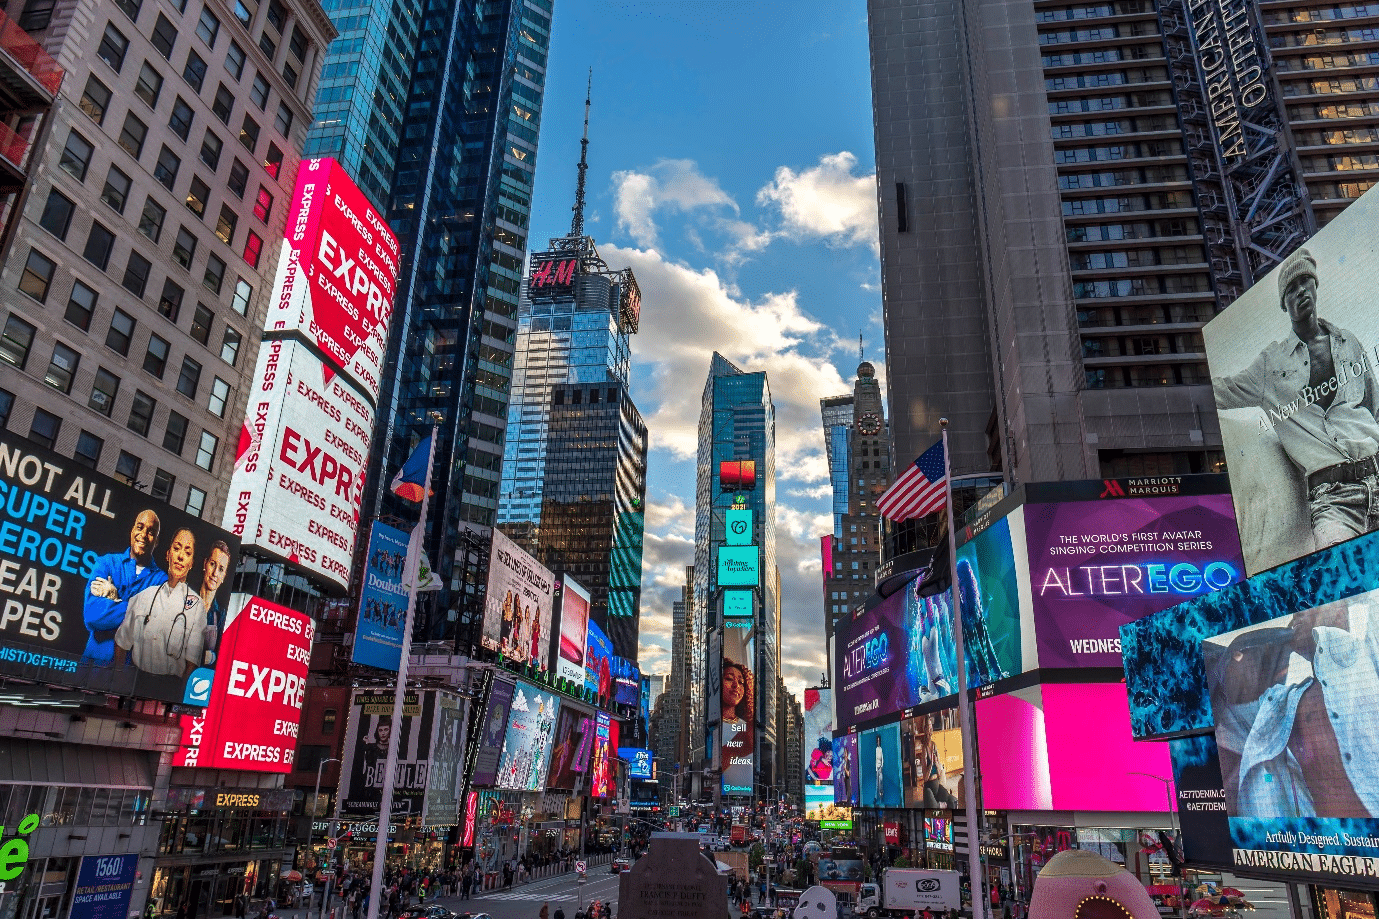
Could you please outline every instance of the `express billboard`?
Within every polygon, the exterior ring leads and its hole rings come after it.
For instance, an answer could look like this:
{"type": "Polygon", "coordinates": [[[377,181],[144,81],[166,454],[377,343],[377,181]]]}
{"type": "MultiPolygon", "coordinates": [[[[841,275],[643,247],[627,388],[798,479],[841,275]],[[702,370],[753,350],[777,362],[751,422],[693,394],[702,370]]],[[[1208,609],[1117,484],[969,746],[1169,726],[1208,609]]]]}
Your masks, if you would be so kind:
{"type": "Polygon", "coordinates": [[[1207,324],[1203,331],[1247,572],[1253,574],[1373,530],[1379,518],[1363,512],[1379,461],[1379,390],[1374,375],[1376,337],[1373,279],[1379,270],[1379,245],[1371,230],[1379,216],[1379,195],[1370,189],[1207,324]]]}
{"type": "Polygon", "coordinates": [[[1244,568],[1229,494],[1202,494],[1025,504],[1024,516],[1032,606],[1040,667],[1119,667],[1122,662],[1119,627],[1198,594],[1221,589],[1241,579],[1244,568]]]}
{"type": "Polygon", "coordinates": [[[293,339],[270,339],[260,346],[238,445],[223,522],[241,540],[344,588],[349,583],[350,561],[354,548],[375,410],[357,385],[330,371],[305,344],[293,339]]]}
{"type": "Polygon", "coordinates": [[[292,772],[315,626],[311,618],[303,613],[241,592],[231,596],[208,708],[199,716],[181,715],[183,738],[173,765],[284,773],[292,772]]]}
{"type": "Polygon", "coordinates": [[[509,712],[508,724],[495,782],[497,788],[519,791],[541,791],[548,774],[548,762],[554,737],[559,701],[556,694],[519,680],[516,684],[509,712]]]}
{"type": "Polygon", "coordinates": [[[0,672],[21,679],[196,706],[206,706],[229,595],[226,575],[239,561],[239,541],[225,531],[8,432],[0,432],[0,639],[0,672]]]}
{"type": "Polygon", "coordinates": [[[497,529],[493,531],[482,640],[483,647],[545,672],[550,666],[549,655],[554,587],[554,576],[549,570],[497,529]]]}
{"type": "Polygon", "coordinates": [[[354,662],[396,672],[399,667],[407,607],[408,590],[404,583],[409,534],[376,520],[371,526],[364,576],[360,591],[358,619],[352,656],[354,662]]]}
{"type": "Polygon", "coordinates": [[[355,689],[352,696],[351,715],[345,746],[348,761],[341,770],[340,811],[344,817],[378,819],[390,736],[394,730],[400,732],[391,822],[395,824],[405,819],[423,817],[425,796],[429,781],[430,755],[435,725],[436,694],[434,690],[408,691],[404,697],[402,724],[393,724],[394,691],[378,689],[355,689]]]}
{"type": "Polygon", "coordinates": [[[756,687],[754,630],[750,621],[726,620],[723,624],[719,702],[720,728],[720,757],[722,790],[725,795],[752,795],[754,780],[757,687],[756,687]]]}
{"type": "Polygon", "coordinates": [[[363,386],[370,402],[376,402],[396,288],[400,252],[396,237],[339,164],[331,158],[304,160],[300,165],[289,212],[265,329],[272,333],[298,332],[312,342],[335,370],[344,371],[363,386]]]}
{"type": "Polygon", "coordinates": [[[559,647],[556,665],[557,676],[579,684],[584,681],[584,668],[585,650],[588,638],[590,595],[587,590],[567,575],[563,575],[560,605],[560,618],[559,647]]]}

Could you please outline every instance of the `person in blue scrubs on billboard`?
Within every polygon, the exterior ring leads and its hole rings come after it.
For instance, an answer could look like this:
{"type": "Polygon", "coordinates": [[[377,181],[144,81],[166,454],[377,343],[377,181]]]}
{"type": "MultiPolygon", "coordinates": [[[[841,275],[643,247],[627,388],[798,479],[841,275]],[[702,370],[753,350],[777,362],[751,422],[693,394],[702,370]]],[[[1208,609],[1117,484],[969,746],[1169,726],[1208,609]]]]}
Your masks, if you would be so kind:
{"type": "Polygon", "coordinates": [[[114,657],[116,631],[124,621],[129,600],[146,588],[160,586],[168,577],[152,557],[159,540],[161,521],[152,509],[142,511],[137,515],[130,532],[130,548],[124,552],[108,554],[97,559],[88,582],[83,608],[84,622],[90,632],[82,660],[90,662],[111,663],[114,657]]]}

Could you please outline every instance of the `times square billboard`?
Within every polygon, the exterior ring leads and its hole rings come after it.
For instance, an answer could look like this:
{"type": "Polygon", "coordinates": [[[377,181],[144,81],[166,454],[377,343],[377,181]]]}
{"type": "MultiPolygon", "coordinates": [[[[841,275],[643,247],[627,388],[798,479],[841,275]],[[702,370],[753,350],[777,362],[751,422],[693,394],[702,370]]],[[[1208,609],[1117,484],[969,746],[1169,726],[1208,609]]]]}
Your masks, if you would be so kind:
{"type": "MultiPolygon", "coordinates": [[[[956,567],[969,687],[987,686],[1035,669],[1120,668],[1121,660],[1120,626],[1194,596],[1215,592],[1240,580],[1244,571],[1225,475],[1199,475],[1152,479],[1120,479],[1023,485],[959,532],[956,567]]],[[[947,577],[914,580],[903,589],[840,620],[836,627],[835,679],[839,732],[957,692],[957,654],[947,577]]]]}
{"type": "Polygon", "coordinates": [[[238,563],[240,542],[226,531],[9,432],[0,432],[0,674],[37,682],[198,707],[207,705],[230,597],[227,575],[238,563]]]}
{"type": "Polygon", "coordinates": [[[172,765],[284,773],[292,772],[315,626],[309,615],[254,596],[239,593],[232,595],[214,677],[209,705],[201,715],[181,715],[182,739],[172,765]]]}
{"type": "Polygon", "coordinates": [[[1379,200],[1370,190],[1272,270],[1203,329],[1249,580],[1149,616],[1121,629],[1133,727],[1138,737],[1169,737],[1188,860],[1242,873],[1366,890],[1379,890],[1379,781],[1371,771],[1379,728],[1379,646],[1371,622],[1379,595],[1379,540],[1368,505],[1379,438],[1371,293],[1378,245],[1371,231],[1379,200]],[[1316,344],[1329,344],[1326,362],[1312,360],[1316,344]]]}
{"type": "Polygon", "coordinates": [[[302,161],[289,213],[272,294],[239,442],[223,524],[245,542],[342,588],[349,583],[349,567],[357,536],[359,510],[376,411],[380,374],[396,287],[398,256],[397,239],[339,165],[328,158],[302,161]]]}

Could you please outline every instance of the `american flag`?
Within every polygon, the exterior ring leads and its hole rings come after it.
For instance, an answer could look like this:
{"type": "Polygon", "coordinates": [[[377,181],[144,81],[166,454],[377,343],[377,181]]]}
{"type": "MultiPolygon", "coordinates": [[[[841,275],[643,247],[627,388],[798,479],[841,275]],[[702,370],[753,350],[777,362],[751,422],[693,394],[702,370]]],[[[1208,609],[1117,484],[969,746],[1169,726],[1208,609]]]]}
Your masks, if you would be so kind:
{"type": "Polygon", "coordinates": [[[877,501],[877,510],[886,518],[893,521],[901,521],[925,515],[945,506],[948,483],[943,440],[941,439],[920,456],[885,492],[877,501]]]}

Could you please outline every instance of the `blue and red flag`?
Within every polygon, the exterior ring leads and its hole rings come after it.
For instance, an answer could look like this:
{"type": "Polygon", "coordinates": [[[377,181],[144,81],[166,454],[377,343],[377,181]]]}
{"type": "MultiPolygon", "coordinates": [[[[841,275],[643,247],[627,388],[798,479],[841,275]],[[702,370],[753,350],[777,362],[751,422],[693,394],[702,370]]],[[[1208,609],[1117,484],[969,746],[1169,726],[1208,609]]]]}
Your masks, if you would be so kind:
{"type": "Polygon", "coordinates": [[[428,474],[432,458],[431,447],[432,435],[427,435],[417,446],[391,482],[391,492],[406,500],[420,503],[426,495],[428,484],[428,474]]]}

